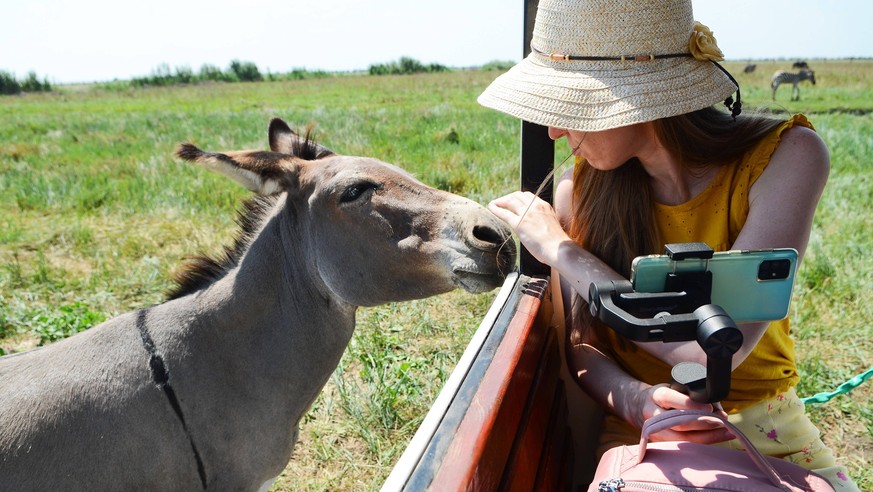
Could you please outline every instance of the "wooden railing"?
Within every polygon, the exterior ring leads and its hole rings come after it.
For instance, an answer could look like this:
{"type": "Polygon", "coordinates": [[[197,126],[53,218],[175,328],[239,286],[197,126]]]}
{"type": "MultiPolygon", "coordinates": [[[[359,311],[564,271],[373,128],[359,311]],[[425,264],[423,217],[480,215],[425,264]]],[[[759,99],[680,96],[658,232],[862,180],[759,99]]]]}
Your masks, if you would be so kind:
{"type": "Polygon", "coordinates": [[[539,490],[569,490],[590,472],[588,445],[579,453],[575,447],[586,440],[574,439],[573,426],[586,434],[590,422],[574,421],[576,416],[591,420],[591,411],[574,411],[571,419],[568,391],[579,392],[575,385],[568,385],[562,376],[561,332],[552,324],[551,291],[548,278],[515,275],[505,285],[421,426],[383,487],[382,491],[539,490]]]}

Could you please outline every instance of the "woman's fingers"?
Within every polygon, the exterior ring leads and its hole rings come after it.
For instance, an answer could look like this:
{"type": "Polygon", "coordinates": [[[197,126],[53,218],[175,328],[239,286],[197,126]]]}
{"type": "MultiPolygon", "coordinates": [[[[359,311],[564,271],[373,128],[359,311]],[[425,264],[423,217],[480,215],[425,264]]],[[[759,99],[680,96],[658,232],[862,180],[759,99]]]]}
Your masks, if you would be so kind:
{"type": "MultiPolygon", "coordinates": [[[[717,418],[704,418],[677,425],[652,435],[651,439],[660,441],[679,440],[707,444],[726,441],[736,438],[717,418]]],[[[672,389],[666,383],[652,387],[651,393],[651,400],[654,405],[654,411],[650,408],[648,417],[659,414],[670,409],[693,410],[700,410],[720,415],[727,416],[719,403],[712,404],[693,401],[688,395],[672,389]]]]}
{"type": "Polygon", "coordinates": [[[546,202],[530,192],[514,192],[494,200],[487,206],[495,216],[508,224],[517,235],[521,242],[535,258],[544,263],[552,265],[557,257],[557,251],[562,241],[569,239],[560,224],[553,208],[546,202]]]}
{"type": "Polygon", "coordinates": [[[686,432],[693,433],[691,432],[709,431],[723,428],[723,424],[719,421],[715,419],[708,420],[706,419],[699,419],[671,427],[670,429],[677,432],[686,432]]]}
{"type": "Polygon", "coordinates": [[[546,202],[530,192],[515,192],[489,202],[488,208],[494,215],[508,223],[516,232],[522,227],[530,233],[547,232],[562,232],[553,208],[546,202]],[[553,230],[557,226],[557,231],[553,230]]]}
{"type": "Polygon", "coordinates": [[[504,216],[520,218],[529,210],[537,198],[536,196],[528,192],[514,192],[496,199],[490,202],[488,208],[499,217],[504,216]]]}
{"type": "Polygon", "coordinates": [[[497,217],[505,222],[514,229],[517,228],[524,206],[520,197],[517,197],[517,192],[495,199],[488,204],[488,209],[497,217]]]}
{"type": "Polygon", "coordinates": [[[681,409],[692,410],[715,411],[715,407],[709,403],[696,402],[687,395],[671,388],[666,384],[660,384],[653,387],[652,395],[652,399],[657,406],[663,409],[681,409]]]}
{"type": "Polygon", "coordinates": [[[702,444],[712,444],[731,440],[736,437],[728,430],[722,427],[716,429],[695,431],[678,431],[672,428],[650,435],[650,441],[684,441],[702,444]]]}

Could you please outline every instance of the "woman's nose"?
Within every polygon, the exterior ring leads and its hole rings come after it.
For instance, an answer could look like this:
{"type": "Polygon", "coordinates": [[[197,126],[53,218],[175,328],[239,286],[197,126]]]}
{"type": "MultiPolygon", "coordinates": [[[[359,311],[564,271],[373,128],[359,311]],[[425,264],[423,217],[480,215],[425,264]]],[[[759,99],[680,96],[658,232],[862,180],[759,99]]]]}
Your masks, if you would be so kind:
{"type": "Polygon", "coordinates": [[[549,137],[553,140],[557,140],[564,137],[568,134],[567,130],[554,127],[548,127],[548,133],[549,137]]]}

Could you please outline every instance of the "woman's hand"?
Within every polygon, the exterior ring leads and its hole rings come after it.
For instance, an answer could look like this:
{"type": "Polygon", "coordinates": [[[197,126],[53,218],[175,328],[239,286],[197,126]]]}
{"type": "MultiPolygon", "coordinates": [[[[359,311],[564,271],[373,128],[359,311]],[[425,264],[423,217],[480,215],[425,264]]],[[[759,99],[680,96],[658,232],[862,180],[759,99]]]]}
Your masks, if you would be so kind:
{"type": "Polygon", "coordinates": [[[518,191],[496,199],[489,203],[488,208],[494,215],[505,222],[514,230],[520,241],[536,259],[545,264],[555,267],[558,260],[558,253],[560,244],[571,240],[563,229],[553,208],[546,202],[532,193],[518,191]]]}
{"type": "MultiPolygon", "coordinates": [[[[641,421],[634,423],[641,428],[644,421],[651,417],[672,409],[701,410],[715,413],[723,417],[728,418],[726,414],[719,403],[714,404],[695,402],[687,395],[672,389],[666,384],[660,384],[651,387],[641,394],[641,421]]],[[[649,440],[656,441],[685,441],[706,444],[717,443],[733,439],[737,437],[718,422],[696,421],[676,426],[651,435],[649,440]]]]}

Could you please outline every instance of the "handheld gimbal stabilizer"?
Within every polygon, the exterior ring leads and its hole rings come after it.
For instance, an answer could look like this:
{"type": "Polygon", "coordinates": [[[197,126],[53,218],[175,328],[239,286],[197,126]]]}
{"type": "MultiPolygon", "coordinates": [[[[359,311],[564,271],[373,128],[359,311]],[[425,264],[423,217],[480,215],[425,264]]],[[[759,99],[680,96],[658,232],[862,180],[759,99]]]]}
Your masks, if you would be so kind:
{"type": "MultiPolygon", "coordinates": [[[[641,342],[661,341],[666,342],[697,340],[707,357],[706,367],[696,363],[685,362],[675,365],[672,370],[673,383],[697,401],[712,403],[725,399],[730,389],[732,355],[742,346],[743,337],[732,318],[720,307],[711,303],[712,273],[707,271],[669,273],[667,277],[666,292],[652,293],[635,292],[630,281],[609,281],[592,283],[589,292],[589,307],[591,314],[628,339],[641,342]]],[[[704,243],[682,243],[666,245],[666,254],[675,261],[691,258],[710,259],[714,251],[704,243]]]]}

